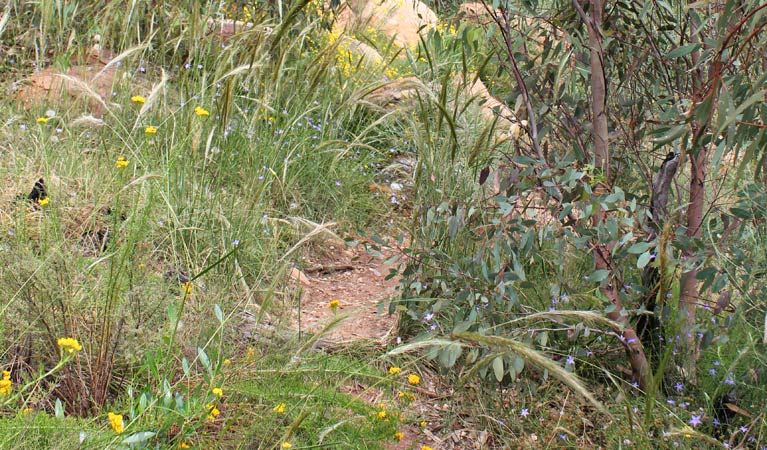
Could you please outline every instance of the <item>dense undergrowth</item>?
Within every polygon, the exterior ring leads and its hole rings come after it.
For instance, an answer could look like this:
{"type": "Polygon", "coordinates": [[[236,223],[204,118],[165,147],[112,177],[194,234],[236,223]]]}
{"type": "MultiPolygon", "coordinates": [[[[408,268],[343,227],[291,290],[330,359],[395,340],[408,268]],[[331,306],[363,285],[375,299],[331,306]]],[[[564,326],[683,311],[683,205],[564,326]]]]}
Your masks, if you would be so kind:
{"type": "MultiPolygon", "coordinates": [[[[482,119],[482,98],[466,94],[466,81],[476,74],[510,105],[518,94],[488,32],[470,25],[444,22],[413,48],[400,48],[378,32],[362,29],[355,37],[378,49],[383,58],[373,63],[353,52],[347,39],[328,30],[328,17],[316,1],[245,8],[213,2],[11,2],[0,14],[0,83],[7,93],[0,109],[0,178],[3,190],[0,208],[0,364],[8,371],[0,388],[0,446],[12,448],[391,448],[409,428],[414,449],[427,441],[419,428],[488,430],[487,446],[497,448],[700,448],[728,445],[755,449],[765,445],[764,283],[764,223],[743,228],[738,248],[709,255],[708,262],[748,287],[733,293],[733,309],[700,312],[700,354],[696,378],[672,370],[678,332],[671,323],[662,333],[669,343],[653,355],[657,386],[642,393],[628,376],[615,322],[607,320],[588,248],[592,234],[570,226],[567,215],[537,195],[557,189],[576,212],[586,210],[600,175],[552,137],[548,167],[525,155],[524,132],[482,119]],[[387,244],[401,251],[402,298],[386,306],[401,315],[399,338],[385,351],[362,344],[330,355],[311,349],[318,337],[295,334],[292,317],[298,295],[287,278],[307,242],[322,246],[322,233],[384,235],[365,241],[372,254],[387,244]],[[25,90],[20,80],[49,67],[60,72],[92,63],[108,82],[104,93],[25,90]],[[370,94],[390,81],[413,75],[420,80],[397,108],[372,103],[370,94]],[[252,21],[254,26],[224,39],[206,21],[228,15],[252,21]],[[414,172],[393,179],[402,160],[418,159],[414,172]]],[[[637,190],[600,200],[622,214],[614,230],[644,220],[648,193],[637,190]]],[[[746,191],[729,179],[742,219],[764,218],[759,184],[746,191]]],[[[622,294],[641,314],[639,272],[626,270],[622,294]]],[[[619,256],[631,267],[650,247],[629,236],[619,256]]],[[[526,73],[563,68],[564,64],[541,64],[535,48],[526,56],[526,73]]],[[[678,300],[679,285],[672,282],[662,294],[678,300]]],[[[712,219],[707,237],[715,236],[724,226],[712,219]]],[[[641,186],[641,175],[626,173],[631,185],[641,186]]],[[[684,269],[681,264],[661,267],[676,275],[684,269]]],[[[577,97],[577,83],[571,82],[564,94],[577,97]]],[[[46,83],[63,79],[45,71],[46,83]]]]}

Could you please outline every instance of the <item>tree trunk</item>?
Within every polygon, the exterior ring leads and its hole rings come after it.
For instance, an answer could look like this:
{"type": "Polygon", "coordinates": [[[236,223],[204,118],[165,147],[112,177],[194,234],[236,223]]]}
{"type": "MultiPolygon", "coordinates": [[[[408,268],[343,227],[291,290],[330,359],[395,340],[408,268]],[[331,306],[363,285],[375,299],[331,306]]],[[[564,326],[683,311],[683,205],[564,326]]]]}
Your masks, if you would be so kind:
{"type": "MultiPolygon", "coordinates": [[[[689,193],[689,201],[686,214],[687,220],[686,236],[694,241],[700,239],[704,212],[705,183],[708,160],[707,144],[701,145],[701,138],[708,131],[708,122],[695,119],[691,123],[692,141],[691,154],[689,155],[691,167],[689,193]]],[[[699,290],[697,278],[698,269],[694,266],[682,275],[679,303],[679,320],[681,349],[679,349],[682,356],[680,368],[687,380],[695,384],[696,378],[695,364],[698,356],[698,350],[695,344],[695,336],[692,331],[696,320],[696,305],[699,295],[699,290]]],[[[694,104],[701,104],[709,95],[715,97],[715,87],[711,86],[710,90],[705,89],[707,76],[704,72],[704,68],[699,66],[700,54],[698,50],[690,55],[695,68],[692,78],[694,104]]],[[[701,43],[700,32],[701,26],[688,14],[691,43],[701,43]]],[[[683,260],[689,260],[695,257],[696,251],[688,246],[683,252],[683,260]]],[[[711,105],[715,104],[716,97],[711,99],[711,105]]],[[[709,70],[716,71],[713,65],[709,70]]]]}
{"type": "MultiPolygon", "coordinates": [[[[603,195],[608,193],[610,189],[608,184],[611,179],[607,107],[607,87],[604,69],[604,54],[602,44],[601,30],[603,7],[603,0],[590,0],[589,17],[585,13],[577,0],[573,0],[574,6],[586,24],[589,33],[592,100],[592,130],[594,145],[595,165],[601,172],[605,181],[596,186],[593,192],[597,195],[603,195]]],[[[612,303],[612,309],[607,315],[610,319],[623,324],[622,338],[632,370],[634,379],[643,388],[647,385],[649,369],[645,353],[635,331],[627,322],[619,296],[616,280],[611,272],[609,282],[600,287],[600,292],[612,303]]],[[[611,242],[604,244],[595,241],[594,252],[594,265],[596,270],[612,270],[611,257],[611,250],[615,243],[611,242]]],[[[595,227],[606,220],[606,212],[601,207],[592,219],[595,227]]]]}

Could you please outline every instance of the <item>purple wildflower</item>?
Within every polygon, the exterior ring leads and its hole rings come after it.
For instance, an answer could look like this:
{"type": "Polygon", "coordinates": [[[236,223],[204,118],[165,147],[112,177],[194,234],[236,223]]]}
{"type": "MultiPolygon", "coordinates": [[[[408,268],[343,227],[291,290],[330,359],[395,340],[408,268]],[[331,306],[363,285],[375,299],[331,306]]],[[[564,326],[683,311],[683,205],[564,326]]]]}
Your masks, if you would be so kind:
{"type": "Polygon", "coordinates": [[[701,419],[701,415],[692,415],[692,417],[688,424],[692,425],[694,429],[696,427],[702,423],[701,419]]]}

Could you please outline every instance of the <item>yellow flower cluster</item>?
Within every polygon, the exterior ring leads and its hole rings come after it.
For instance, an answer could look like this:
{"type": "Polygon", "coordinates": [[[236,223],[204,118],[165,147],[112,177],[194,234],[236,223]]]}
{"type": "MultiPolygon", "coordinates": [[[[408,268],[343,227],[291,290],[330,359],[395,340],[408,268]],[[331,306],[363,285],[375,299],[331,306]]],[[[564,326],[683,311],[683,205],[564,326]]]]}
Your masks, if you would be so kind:
{"type": "Polygon", "coordinates": [[[398,431],[399,432],[394,433],[394,438],[399,441],[400,441],[404,438],[404,434],[403,433],[398,431]]]}
{"type": "Polygon", "coordinates": [[[44,206],[48,205],[50,201],[48,197],[44,198],[38,199],[38,203],[40,206],[44,206]]]}
{"type": "Polygon", "coordinates": [[[273,411],[279,414],[284,414],[285,412],[286,404],[284,403],[280,403],[273,408],[273,411]]]}
{"type": "Polygon", "coordinates": [[[335,311],[339,306],[340,308],[340,301],[336,299],[334,299],[329,302],[328,306],[331,310],[335,311]]]}
{"type": "Polygon", "coordinates": [[[186,449],[188,449],[192,447],[187,443],[185,441],[181,441],[179,444],[179,448],[186,449]]]}
{"type": "Polygon", "coordinates": [[[38,117],[36,120],[37,123],[40,124],[46,124],[49,120],[49,118],[47,117],[38,117]]]}
{"type": "Polygon", "coordinates": [[[131,101],[138,104],[142,104],[146,103],[146,99],[145,97],[138,95],[136,95],[131,97],[131,101]]]}
{"type": "Polygon", "coordinates": [[[145,128],[145,134],[149,135],[153,135],[157,133],[157,128],[153,126],[149,126],[145,128]]]}
{"type": "Polygon", "coordinates": [[[392,366],[394,367],[390,367],[388,371],[390,375],[396,375],[402,372],[400,367],[392,366]]]}
{"type": "Polygon", "coordinates": [[[212,389],[212,394],[220,398],[223,396],[223,392],[221,388],[219,387],[217,387],[212,389]]]}
{"type": "Polygon", "coordinates": [[[196,106],[194,110],[195,114],[200,117],[206,117],[210,115],[209,111],[199,106],[196,106]]]}
{"type": "Polygon", "coordinates": [[[418,375],[414,374],[410,374],[408,377],[408,380],[409,384],[414,385],[418,385],[420,382],[420,378],[418,375]]]}
{"type": "Polygon", "coordinates": [[[238,11],[238,7],[234,1],[229,6],[225,6],[222,10],[228,18],[245,22],[253,22],[253,16],[248,6],[242,6],[242,11],[238,11]]]}
{"type": "Polygon", "coordinates": [[[189,281],[190,282],[185,282],[181,283],[181,287],[183,295],[187,297],[191,296],[194,290],[194,286],[193,282],[189,281]]]}
{"type": "Polygon", "coordinates": [[[448,23],[442,22],[438,24],[437,24],[436,28],[437,30],[440,34],[444,34],[446,33],[454,36],[457,35],[458,31],[454,23],[448,23]]]}
{"type": "Polygon", "coordinates": [[[121,434],[124,430],[124,426],[123,417],[121,414],[115,414],[109,411],[108,415],[108,419],[112,428],[117,434],[121,434]]]}
{"type": "Polygon", "coordinates": [[[207,419],[210,421],[214,421],[219,414],[220,414],[220,410],[213,404],[207,404],[206,407],[208,414],[207,419]]]}
{"type": "Polygon", "coordinates": [[[75,352],[78,352],[82,350],[82,345],[74,338],[59,338],[57,342],[58,346],[60,347],[62,351],[71,354],[75,352]]]}
{"type": "Polygon", "coordinates": [[[129,161],[123,156],[119,156],[117,159],[116,164],[116,168],[120,169],[123,168],[127,167],[129,165],[129,161]]]}
{"type": "Polygon", "coordinates": [[[12,382],[10,379],[11,372],[5,369],[2,373],[2,380],[0,380],[0,397],[5,397],[10,395],[12,390],[12,382]]]}
{"type": "Polygon", "coordinates": [[[291,444],[288,442],[283,442],[281,446],[283,450],[284,449],[288,449],[292,448],[292,444],[291,444]]]}
{"type": "Polygon", "coordinates": [[[381,402],[378,406],[379,411],[377,412],[376,417],[381,420],[384,420],[388,422],[388,414],[386,410],[386,405],[382,403],[381,402]]]}

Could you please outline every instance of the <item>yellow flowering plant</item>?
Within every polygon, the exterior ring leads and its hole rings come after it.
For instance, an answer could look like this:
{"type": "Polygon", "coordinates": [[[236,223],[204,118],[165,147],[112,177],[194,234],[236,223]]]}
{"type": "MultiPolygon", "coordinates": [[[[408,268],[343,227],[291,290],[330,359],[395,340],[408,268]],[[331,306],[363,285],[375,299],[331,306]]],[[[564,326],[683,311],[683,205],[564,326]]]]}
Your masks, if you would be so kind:
{"type": "Polygon", "coordinates": [[[82,345],[74,338],[59,338],[57,343],[62,352],[66,354],[73,354],[74,352],[78,352],[82,350],[82,345]]]}
{"type": "Polygon", "coordinates": [[[152,126],[147,126],[145,129],[145,134],[149,135],[153,135],[157,133],[158,129],[156,127],[152,126]]]}
{"type": "Polygon", "coordinates": [[[124,429],[124,423],[122,414],[117,414],[110,412],[108,414],[108,419],[112,428],[115,432],[115,433],[119,434],[123,433],[124,429]]]}
{"type": "Polygon", "coordinates": [[[195,114],[199,117],[206,117],[210,115],[209,111],[199,106],[196,106],[194,110],[195,114]]]}
{"type": "Polygon", "coordinates": [[[5,369],[2,373],[2,378],[0,381],[0,397],[6,397],[11,395],[12,389],[12,382],[10,379],[11,372],[5,369]]]}
{"type": "Polygon", "coordinates": [[[142,104],[146,103],[146,98],[140,95],[135,95],[131,97],[131,101],[134,103],[138,104],[142,104]]]}
{"type": "Polygon", "coordinates": [[[207,419],[210,421],[214,421],[220,414],[220,410],[213,404],[208,404],[207,403],[206,408],[208,412],[207,419]]]}
{"type": "Polygon", "coordinates": [[[194,291],[194,286],[193,282],[190,281],[181,283],[181,290],[182,294],[184,297],[188,297],[192,295],[194,291]]]}
{"type": "Polygon", "coordinates": [[[129,164],[129,160],[128,160],[123,156],[119,156],[117,159],[116,164],[116,168],[120,169],[123,168],[127,167],[129,164]]]}

